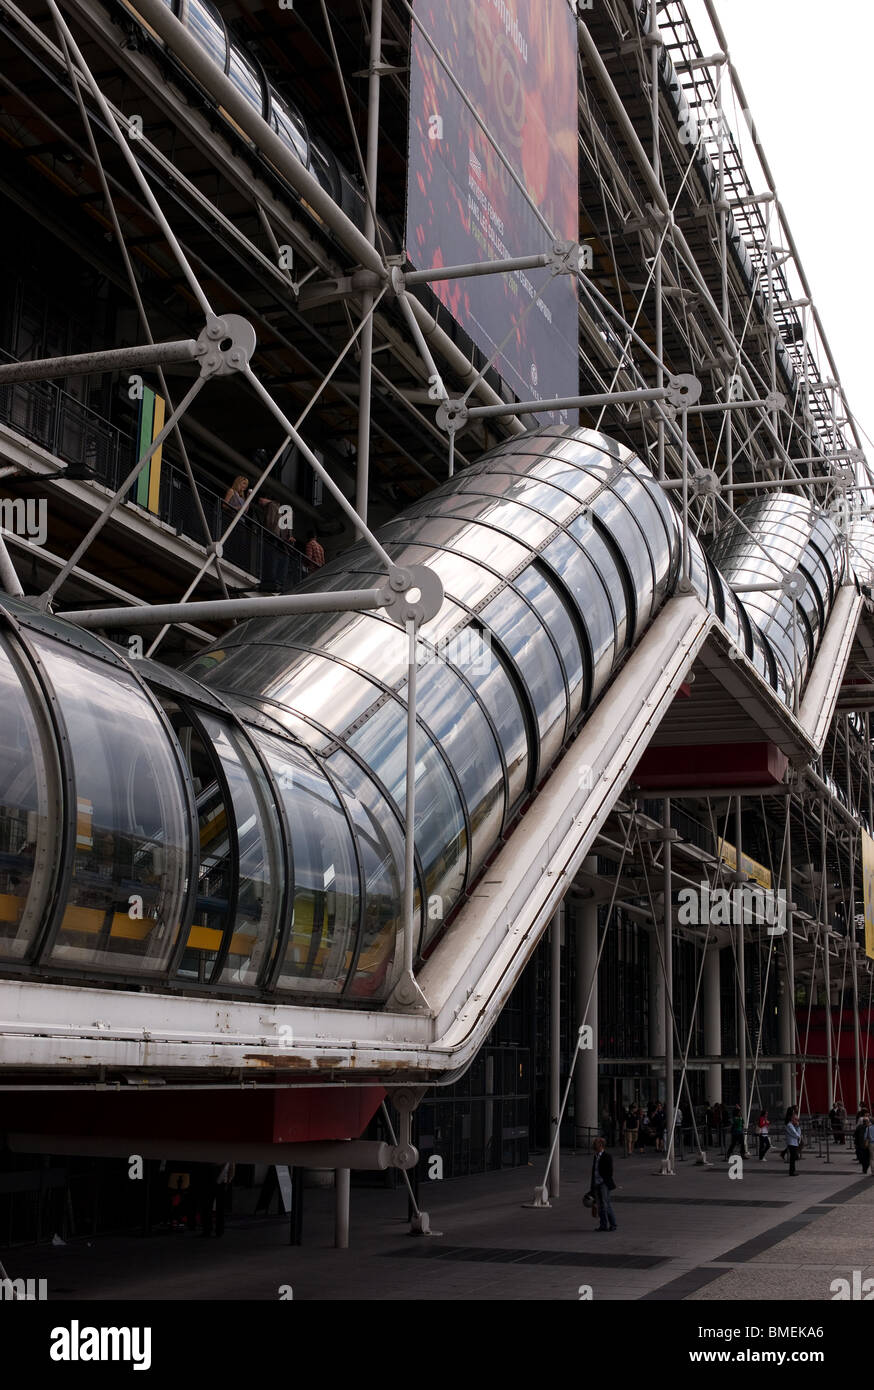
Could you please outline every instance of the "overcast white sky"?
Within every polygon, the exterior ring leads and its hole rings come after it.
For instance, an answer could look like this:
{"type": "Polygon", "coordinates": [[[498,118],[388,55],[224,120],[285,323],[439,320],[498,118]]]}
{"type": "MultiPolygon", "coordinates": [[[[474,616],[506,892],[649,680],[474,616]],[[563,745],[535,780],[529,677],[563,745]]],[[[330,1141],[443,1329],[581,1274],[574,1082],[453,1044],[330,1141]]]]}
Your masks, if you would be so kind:
{"type": "MultiPolygon", "coordinates": [[[[871,272],[874,159],[872,152],[874,137],[874,0],[719,0],[717,10],[770,166],[843,382],[850,406],[869,435],[874,439],[874,408],[871,347],[867,334],[874,318],[874,285],[871,272]]],[[[688,0],[689,11],[706,54],[712,35],[701,0],[688,0]]],[[[874,463],[874,449],[864,440],[869,463],[874,463]]],[[[763,178],[754,191],[765,191],[763,178]]]]}

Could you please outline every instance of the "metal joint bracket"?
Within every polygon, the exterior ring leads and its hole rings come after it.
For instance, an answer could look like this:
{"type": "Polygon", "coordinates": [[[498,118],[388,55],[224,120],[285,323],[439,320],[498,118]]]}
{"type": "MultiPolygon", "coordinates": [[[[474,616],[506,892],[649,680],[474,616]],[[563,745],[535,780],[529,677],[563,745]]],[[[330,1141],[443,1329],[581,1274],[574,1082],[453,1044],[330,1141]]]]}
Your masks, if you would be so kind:
{"type": "Polygon", "coordinates": [[[805,586],[805,581],[800,571],[796,570],[784,575],[780,582],[779,588],[785,596],[793,600],[797,600],[804,590],[805,586]]]}
{"type": "Polygon", "coordinates": [[[784,394],[777,391],[770,391],[764,399],[765,407],[768,411],[773,411],[782,412],[786,407],[786,398],[784,394]]]}
{"type": "Polygon", "coordinates": [[[576,275],[584,268],[583,261],[588,259],[588,254],[577,242],[561,240],[556,240],[549,252],[545,253],[547,257],[546,265],[556,275],[567,274],[576,275]]]}
{"type": "Polygon", "coordinates": [[[445,399],[441,401],[435,414],[435,421],[438,427],[448,434],[456,433],[465,428],[469,420],[468,406],[459,398],[454,399],[445,399]]]}
{"type": "Polygon", "coordinates": [[[198,336],[195,357],[200,360],[200,377],[229,375],[235,372],[246,370],[256,345],[256,334],[251,324],[242,316],[230,313],[221,317],[209,316],[205,327],[198,336]]]}
{"type": "Polygon", "coordinates": [[[436,616],[443,604],[444,594],[442,583],[435,572],[422,565],[413,565],[405,568],[392,566],[389,571],[388,584],[380,592],[383,604],[390,617],[399,622],[415,622],[420,625],[429,621],[436,616]]]}
{"type": "Polygon", "coordinates": [[[668,377],[667,388],[667,399],[670,404],[680,409],[694,405],[699,401],[702,390],[702,385],[699,379],[690,374],[680,374],[668,377]]]}
{"type": "Polygon", "coordinates": [[[715,470],[705,469],[690,479],[690,489],[694,496],[718,496],[721,492],[721,483],[715,470]]]}

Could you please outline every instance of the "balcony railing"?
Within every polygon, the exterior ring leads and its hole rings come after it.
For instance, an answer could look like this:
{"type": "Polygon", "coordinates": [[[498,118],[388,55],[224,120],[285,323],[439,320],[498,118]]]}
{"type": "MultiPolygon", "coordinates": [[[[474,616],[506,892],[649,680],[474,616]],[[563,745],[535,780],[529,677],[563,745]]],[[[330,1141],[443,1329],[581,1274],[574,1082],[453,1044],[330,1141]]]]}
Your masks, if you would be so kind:
{"type": "MultiPolygon", "coordinates": [[[[115,491],[136,461],[134,434],[120,429],[51,381],[0,385],[0,420],[59,459],[86,472],[88,480],[98,482],[115,491]]],[[[224,558],[231,564],[267,582],[278,580],[277,587],[288,588],[301,581],[306,570],[303,554],[265,529],[255,517],[243,516],[224,545],[224,558]]],[[[203,527],[188,474],[165,459],[162,464],[157,513],[148,512],[180,534],[203,545],[203,527]]],[[[222,495],[198,483],[197,490],[212,540],[218,540],[234,516],[222,503],[222,495]]],[[[19,360],[0,349],[0,361],[19,360]]],[[[133,488],[127,503],[137,506],[133,488]]]]}

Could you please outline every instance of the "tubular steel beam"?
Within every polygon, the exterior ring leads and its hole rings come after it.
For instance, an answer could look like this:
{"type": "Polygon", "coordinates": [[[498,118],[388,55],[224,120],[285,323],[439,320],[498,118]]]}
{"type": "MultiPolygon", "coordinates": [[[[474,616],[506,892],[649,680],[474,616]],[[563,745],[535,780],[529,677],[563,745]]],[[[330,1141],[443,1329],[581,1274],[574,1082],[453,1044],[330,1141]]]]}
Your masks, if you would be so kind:
{"type": "Polygon", "coordinates": [[[176,341],[13,363],[0,366],[0,384],[48,380],[67,376],[95,374],[131,368],[150,367],[196,360],[198,344],[194,339],[176,341]]]}
{"type": "Polygon", "coordinates": [[[70,623],[87,629],[112,628],[136,628],[178,622],[203,622],[234,621],[252,617],[342,611],[364,611],[383,607],[385,598],[380,588],[222,600],[213,600],[64,612],[58,616],[70,623]]]}
{"type": "Polygon", "coordinates": [[[436,267],[404,273],[404,280],[407,285],[413,285],[460,278],[475,277],[531,269],[543,268],[551,263],[552,257],[547,253],[539,253],[524,257],[499,259],[491,261],[436,267]]]}
{"type": "Polygon", "coordinates": [[[611,404],[632,404],[665,401],[670,393],[668,387],[647,389],[560,398],[549,398],[541,400],[507,403],[496,406],[487,406],[467,408],[468,417],[478,419],[565,409],[585,409],[611,404]]]}

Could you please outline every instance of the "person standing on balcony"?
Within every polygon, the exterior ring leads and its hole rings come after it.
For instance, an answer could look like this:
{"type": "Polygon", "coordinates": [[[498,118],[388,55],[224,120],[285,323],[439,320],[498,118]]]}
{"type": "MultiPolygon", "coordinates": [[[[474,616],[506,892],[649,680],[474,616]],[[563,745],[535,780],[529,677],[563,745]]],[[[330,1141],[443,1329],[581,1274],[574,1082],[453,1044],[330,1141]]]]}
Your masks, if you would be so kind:
{"type": "Polygon", "coordinates": [[[283,515],[281,505],[271,498],[261,497],[258,502],[262,510],[262,524],[272,539],[265,542],[263,549],[262,582],[261,587],[268,592],[283,593],[286,588],[289,557],[286,542],[294,543],[294,538],[288,529],[282,526],[283,515]]]}
{"type": "Polygon", "coordinates": [[[305,550],[305,554],[310,572],[324,565],[326,560],[325,552],[319,541],[315,530],[309,530],[305,550]]]}
{"type": "Polygon", "coordinates": [[[242,510],[249,487],[249,479],[243,475],[238,475],[226,493],[222,505],[228,510],[234,512],[242,510]]]}

